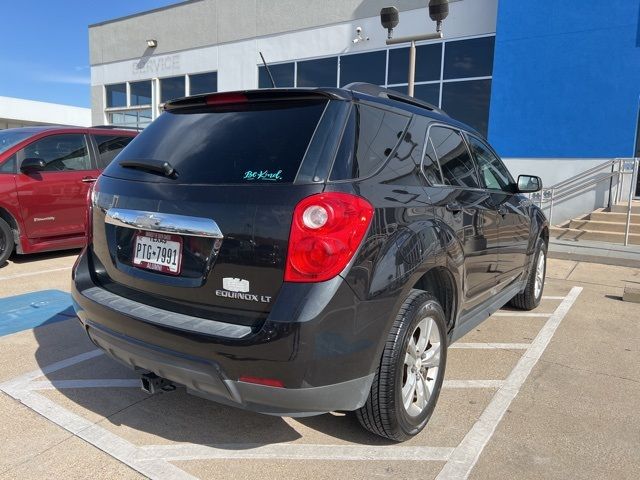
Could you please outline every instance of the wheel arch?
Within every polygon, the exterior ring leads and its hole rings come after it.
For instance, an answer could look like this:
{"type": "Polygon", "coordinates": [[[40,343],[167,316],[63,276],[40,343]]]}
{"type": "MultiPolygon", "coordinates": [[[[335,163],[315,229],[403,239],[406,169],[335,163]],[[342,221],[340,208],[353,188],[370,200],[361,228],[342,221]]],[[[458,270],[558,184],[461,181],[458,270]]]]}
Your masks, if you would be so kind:
{"type": "Polygon", "coordinates": [[[446,319],[448,332],[452,329],[455,323],[458,300],[456,281],[453,274],[443,266],[435,266],[423,274],[415,283],[412,288],[426,291],[432,294],[438,300],[444,311],[446,319]]]}

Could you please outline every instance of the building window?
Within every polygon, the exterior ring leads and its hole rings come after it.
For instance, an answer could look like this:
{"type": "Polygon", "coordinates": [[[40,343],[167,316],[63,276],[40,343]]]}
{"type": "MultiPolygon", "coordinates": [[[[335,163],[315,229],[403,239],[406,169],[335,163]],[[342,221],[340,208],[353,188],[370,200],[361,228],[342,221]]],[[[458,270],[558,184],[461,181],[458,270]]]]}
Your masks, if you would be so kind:
{"type": "MultiPolygon", "coordinates": [[[[414,85],[414,97],[431,104],[435,106],[439,106],[440,86],[440,82],[435,83],[421,84],[414,85]]],[[[395,90],[406,95],[408,92],[408,85],[402,85],[400,86],[391,86],[390,89],[395,90]]]]}
{"type": "Polygon", "coordinates": [[[130,106],[151,105],[152,101],[152,89],[151,80],[147,80],[149,81],[132,82],[129,84],[130,88],[130,106]]]}
{"type": "Polygon", "coordinates": [[[189,75],[189,79],[190,89],[189,95],[195,95],[207,93],[212,93],[217,92],[218,88],[217,83],[217,72],[208,72],[210,73],[205,73],[189,75]]]}
{"type": "Polygon", "coordinates": [[[180,98],[185,96],[185,76],[179,76],[173,77],[160,79],[160,103],[164,103],[174,99],[180,98]]]}
{"type": "Polygon", "coordinates": [[[137,110],[135,109],[123,111],[108,112],[108,120],[109,124],[118,126],[139,128],[143,128],[151,122],[152,118],[152,112],[150,108],[146,109],[141,109],[137,110]]]}
{"type": "Polygon", "coordinates": [[[340,86],[344,86],[354,82],[365,82],[377,85],[385,85],[386,50],[359,54],[340,56],[340,86]]]}
{"type": "MultiPolygon", "coordinates": [[[[433,44],[421,45],[416,47],[416,67],[415,82],[432,81],[440,81],[442,54],[442,43],[433,44]]],[[[389,49],[388,85],[407,83],[408,79],[409,47],[389,49]]]]}
{"type": "Polygon", "coordinates": [[[331,57],[322,59],[297,62],[297,87],[335,87],[337,83],[338,57],[331,57]]]}
{"type": "Polygon", "coordinates": [[[451,116],[473,127],[486,136],[488,129],[489,106],[490,102],[491,86],[491,79],[477,80],[446,82],[443,85],[442,98],[442,108],[451,116]]]}
{"type": "Polygon", "coordinates": [[[492,76],[495,37],[491,36],[466,40],[452,41],[447,42],[445,47],[444,70],[444,79],[451,79],[492,76]]]}
{"type": "MultiPolygon", "coordinates": [[[[474,38],[433,42],[416,46],[416,70],[414,92],[415,97],[445,110],[485,135],[487,131],[495,36],[488,35],[474,38]]],[[[407,95],[409,47],[398,47],[383,50],[325,58],[300,60],[281,64],[270,65],[277,87],[325,87],[344,86],[353,82],[366,82],[386,87],[407,95]]],[[[263,66],[259,65],[259,88],[271,88],[271,83],[263,66]]]]}
{"type": "MultiPolygon", "coordinates": [[[[273,77],[276,87],[279,88],[294,87],[295,71],[295,62],[281,64],[269,65],[269,69],[273,77]]],[[[272,88],[272,84],[268,74],[264,66],[259,66],[259,88],[272,88]]]]}
{"type": "Polygon", "coordinates": [[[127,100],[126,83],[120,83],[122,84],[106,85],[106,104],[107,108],[120,107],[127,107],[127,100]]]}

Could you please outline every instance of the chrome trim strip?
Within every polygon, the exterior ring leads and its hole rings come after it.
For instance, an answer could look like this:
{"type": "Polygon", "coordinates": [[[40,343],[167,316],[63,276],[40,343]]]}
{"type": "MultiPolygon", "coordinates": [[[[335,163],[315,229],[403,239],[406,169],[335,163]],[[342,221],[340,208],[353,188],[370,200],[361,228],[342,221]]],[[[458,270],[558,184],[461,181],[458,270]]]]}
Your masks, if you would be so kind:
{"type": "Polygon", "coordinates": [[[220,239],[224,237],[216,222],[208,218],[186,216],[180,215],[115,208],[111,208],[107,210],[105,217],[105,223],[121,227],[132,228],[161,233],[168,233],[220,239]]]}

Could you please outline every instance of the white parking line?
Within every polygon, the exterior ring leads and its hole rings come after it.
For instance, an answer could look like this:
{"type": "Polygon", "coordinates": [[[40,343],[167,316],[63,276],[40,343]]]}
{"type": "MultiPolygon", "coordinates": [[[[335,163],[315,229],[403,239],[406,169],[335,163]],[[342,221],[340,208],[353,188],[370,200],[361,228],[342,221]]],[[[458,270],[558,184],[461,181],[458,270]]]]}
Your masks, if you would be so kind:
{"type": "Polygon", "coordinates": [[[563,296],[543,296],[542,299],[545,300],[564,300],[565,297],[563,296]]]}
{"type": "Polygon", "coordinates": [[[493,314],[493,316],[502,317],[550,317],[553,313],[530,312],[508,311],[500,311],[493,314]]]}
{"type": "Polygon", "coordinates": [[[496,393],[493,398],[480,417],[455,450],[437,477],[437,480],[463,480],[467,478],[511,403],[518,393],[528,376],[546,348],[559,325],[574,303],[582,290],[582,287],[573,287],[567,296],[561,303],[542,328],[529,348],[518,362],[506,380],[504,384],[496,393]]]}
{"type": "Polygon", "coordinates": [[[70,389],[74,388],[78,389],[89,388],[134,388],[141,387],[141,383],[140,379],[99,379],[95,380],[48,380],[31,382],[27,387],[31,390],[37,390],[70,389]]]}
{"type": "Polygon", "coordinates": [[[13,279],[26,277],[33,276],[62,271],[69,270],[73,267],[61,267],[59,268],[38,271],[34,272],[30,272],[18,274],[11,275],[0,277],[0,281],[9,280],[13,279]]]}
{"type": "Polygon", "coordinates": [[[504,380],[445,380],[443,383],[443,388],[455,389],[468,388],[500,388],[504,384],[504,380]]]}
{"type": "Polygon", "coordinates": [[[213,459],[263,459],[286,460],[318,460],[341,461],[385,460],[390,461],[446,461],[454,449],[450,447],[432,447],[376,446],[354,445],[282,444],[263,445],[251,444],[206,445],[187,443],[166,445],[152,445],[140,447],[138,459],[151,460],[157,459],[167,461],[213,459]]]}
{"type": "Polygon", "coordinates": [[[493,349],[516,350],[525,349],[529,348],[530,344],[526,343],[453,343],[447,348],[452,349],[493,349]]]}

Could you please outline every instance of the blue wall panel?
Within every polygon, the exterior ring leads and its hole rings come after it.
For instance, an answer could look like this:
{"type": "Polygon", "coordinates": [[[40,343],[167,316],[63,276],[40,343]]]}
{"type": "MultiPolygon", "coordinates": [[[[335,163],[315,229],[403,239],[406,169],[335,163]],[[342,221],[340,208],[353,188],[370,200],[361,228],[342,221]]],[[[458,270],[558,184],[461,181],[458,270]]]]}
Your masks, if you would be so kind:
{"type": "Polygon", "coordinates": [[[637,125],[640,90],[640,3],[636,0],[500,0],[499,7],[489,125],[489,139],[501,155],[507,157],[603,157],[632,156],[637,125]]]}

